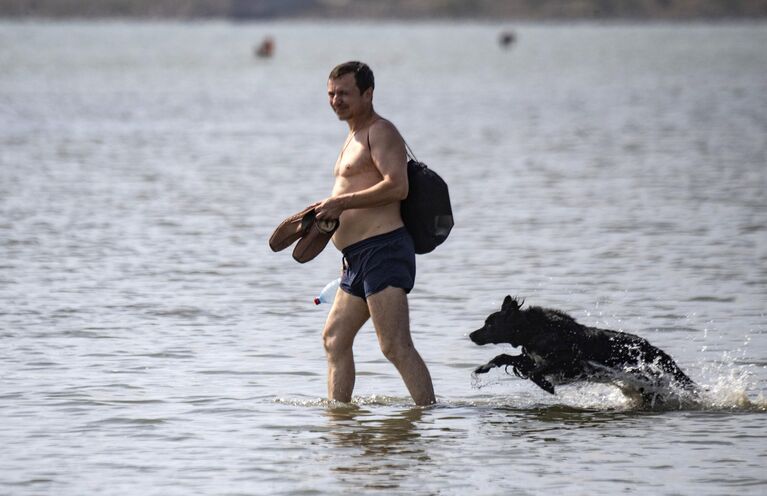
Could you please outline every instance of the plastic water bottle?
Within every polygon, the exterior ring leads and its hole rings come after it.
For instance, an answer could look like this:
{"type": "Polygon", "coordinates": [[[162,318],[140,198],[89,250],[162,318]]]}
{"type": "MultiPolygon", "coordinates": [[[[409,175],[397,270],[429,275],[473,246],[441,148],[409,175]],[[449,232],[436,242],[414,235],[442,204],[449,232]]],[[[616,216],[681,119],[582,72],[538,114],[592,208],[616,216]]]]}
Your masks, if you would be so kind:
{"type": "Polygon", "coordinates": [[[332,303],[340,284],[340,277],[328,283],[324,288],[323,288],[318,297],[314,298],[314,304],[318,305],[322,303],[332,303]]]}

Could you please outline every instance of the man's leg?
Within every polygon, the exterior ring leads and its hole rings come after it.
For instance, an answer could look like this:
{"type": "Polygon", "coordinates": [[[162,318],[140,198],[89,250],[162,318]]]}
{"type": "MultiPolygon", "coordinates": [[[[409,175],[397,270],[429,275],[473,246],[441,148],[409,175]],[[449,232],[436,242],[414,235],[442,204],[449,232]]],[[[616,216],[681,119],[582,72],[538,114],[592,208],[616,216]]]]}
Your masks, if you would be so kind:
{"type": "Polygon", "coordinates": [[[339,289],[325,324],[322,336],[328,362],[328,399],[350,403],[355,381],[355,368],[352,349],[354,338],[359,330],[369,317],[369,312],[365,301],[361,298],[353,296],[339,289]]]}
{"type": "Polygon", "coordinates": [[[406,386],[417,405],[427,405],[436,403],[431,379],[428,369],[412,343],[409,325],[409,310],[406,292],[400,288],[388,287],[387,288],[367,298],[369,311],[376,331],[380,346],[384,354],[395,366],[404,380],[406,386]]]}

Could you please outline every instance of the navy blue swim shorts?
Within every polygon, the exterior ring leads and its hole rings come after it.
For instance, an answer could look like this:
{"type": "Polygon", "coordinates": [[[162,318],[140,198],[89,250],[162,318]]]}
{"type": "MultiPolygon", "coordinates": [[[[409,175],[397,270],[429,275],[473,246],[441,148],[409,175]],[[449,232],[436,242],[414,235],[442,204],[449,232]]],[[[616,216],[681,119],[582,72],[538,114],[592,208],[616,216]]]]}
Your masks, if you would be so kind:
{"type": "Polygon", "coordinates": [[[402,227],[391,232],[371,237],[353,244],[342,250],[343,256],[343,271],[340,284],[341,289],[350,294],[364,299],[390,286],[404,289],[406,293],[410,292],[414,285],[416,272],[414,244],[412,239],[406,228],[402,227]]]}

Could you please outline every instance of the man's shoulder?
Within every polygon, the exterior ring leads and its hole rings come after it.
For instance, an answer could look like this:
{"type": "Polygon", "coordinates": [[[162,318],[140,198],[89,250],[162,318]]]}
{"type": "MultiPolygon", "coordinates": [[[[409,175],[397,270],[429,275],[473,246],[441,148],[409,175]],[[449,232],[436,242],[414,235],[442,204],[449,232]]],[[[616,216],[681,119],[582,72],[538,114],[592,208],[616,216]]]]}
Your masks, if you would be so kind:
{"type": "Polygon", "coordinates": [[[369,134],[370,138],[377,141],[381,140],[386,141],[392,140],[399,141],[403,141],[403,139],[395,125],[389,120],[379,116],[376,120],[371,123],[369,129],[369,134]]]}

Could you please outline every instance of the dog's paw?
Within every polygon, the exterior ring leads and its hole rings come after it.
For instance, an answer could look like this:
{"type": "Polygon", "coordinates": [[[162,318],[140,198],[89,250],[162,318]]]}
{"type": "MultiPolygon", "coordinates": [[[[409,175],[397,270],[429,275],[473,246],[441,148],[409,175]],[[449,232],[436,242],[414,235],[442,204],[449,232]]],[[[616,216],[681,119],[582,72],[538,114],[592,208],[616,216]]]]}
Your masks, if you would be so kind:
{"type": "Polygon", "coordinates": [[[486,373],[496,366],[492,365],[494,364],[489,363],[478,367],[474,370],[474,374],[482,374],[486,373]]]}
{"type": "Polygon", "coordinates": [[[531,375],[530,380],[532,381],[542,389],[547,392],[551,394],[556,394],[555,391],[554,385],[542,376],[538,375],[531,375]]]}

